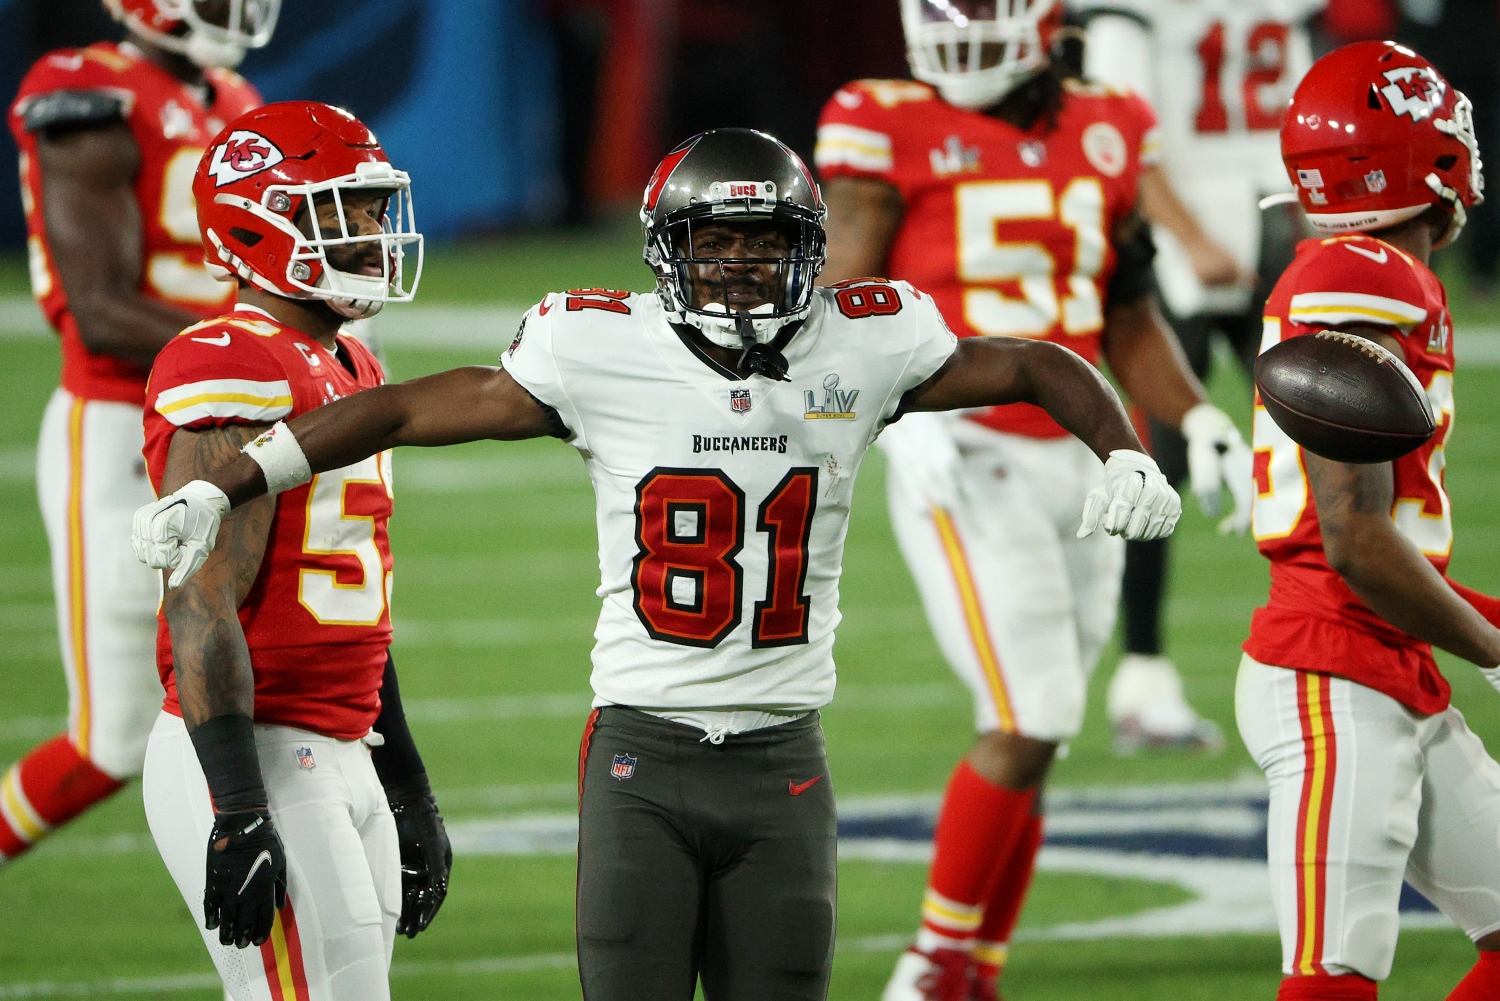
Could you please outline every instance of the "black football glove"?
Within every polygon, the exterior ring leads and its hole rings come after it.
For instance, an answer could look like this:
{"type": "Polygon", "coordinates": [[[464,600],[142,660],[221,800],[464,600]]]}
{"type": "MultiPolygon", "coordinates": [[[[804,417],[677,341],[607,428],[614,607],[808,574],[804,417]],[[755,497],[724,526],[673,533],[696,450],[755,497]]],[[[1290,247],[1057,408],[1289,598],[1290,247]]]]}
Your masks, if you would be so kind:
{"type": "Polygon", "coordinates": [[[452,849],[434,797],[430,792],[399,797],[389,802],[396,823],[399,845],[402,882],[402,910],[396,926],[397,933],[412,938],[429,926],[445,899],[452,865],[452,849]]]}
{"type": "Polygon", "coordinates": [[[287,866],[283,845],[266,810],[217,814],[207,850],[207,875],[204,899],[205,927],[209,930],[218,929],[221,944],[244,948],[249,945],[260,946],[269,938],[277,911],[286,904],[287,866]]]}

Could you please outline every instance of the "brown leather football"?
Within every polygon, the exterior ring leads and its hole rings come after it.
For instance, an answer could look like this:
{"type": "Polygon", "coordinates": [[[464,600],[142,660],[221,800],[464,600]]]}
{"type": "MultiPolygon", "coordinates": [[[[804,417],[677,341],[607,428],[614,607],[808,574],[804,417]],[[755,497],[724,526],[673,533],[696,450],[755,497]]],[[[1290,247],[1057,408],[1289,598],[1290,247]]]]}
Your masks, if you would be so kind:
{"type": "Polygon", "coordinates": [[[1378,463],[1400,458],[1424,444],[1436,431],[1436,422],[1424,390],[1404,362],[1378,343],[1357,335],[1332,330],[1285,340],[1258,356],[1254,376],[1263,404],[1275,423],[1300,445],[1319,456],[1345,463],[1378,463]]]}

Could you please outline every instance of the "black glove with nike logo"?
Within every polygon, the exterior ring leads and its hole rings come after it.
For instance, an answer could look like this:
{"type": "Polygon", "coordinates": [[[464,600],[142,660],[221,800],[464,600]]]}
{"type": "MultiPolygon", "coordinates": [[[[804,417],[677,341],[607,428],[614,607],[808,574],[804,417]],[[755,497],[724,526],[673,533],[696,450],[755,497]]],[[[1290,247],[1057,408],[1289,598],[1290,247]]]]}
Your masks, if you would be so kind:
{"type": "Polygon", "coordinates": [[[402,908],[396,927],[397,933],[412,938],[429,926],[445,899],[452,865],[452,849],[438,808],[431,792],[426,790],[390,799],[390,808],[396,823],[400,854],[402,885],[402,908]]]}
{"type": "Polygon", "coordinates": [[[205,927],[209,930],[218,929],[221,944],[244,948],[249,945],[260,946],[269,938],[277,912],[286,904],[287,866],[283,845],[266,809],[245,812],[216,814],[207,852],[207,875],[204,899],[205,927]]]}

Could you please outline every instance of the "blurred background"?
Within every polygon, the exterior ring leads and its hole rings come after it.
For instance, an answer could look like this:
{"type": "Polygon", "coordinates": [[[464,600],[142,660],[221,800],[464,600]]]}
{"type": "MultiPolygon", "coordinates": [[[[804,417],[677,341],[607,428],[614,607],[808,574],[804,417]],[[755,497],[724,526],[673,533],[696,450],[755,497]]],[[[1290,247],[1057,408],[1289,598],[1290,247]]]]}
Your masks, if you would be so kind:
{"type": "MultiPolygon", "coordinates": [[[[714,126],[751,126],[774,133],[810,161],[818,111],[835,89],[851,79],[908,76],[896,0],[288,0],[271,46],[250,54],[241,71],[272,101],[299,97],[347,107],[374,128],[392,156],[416,181],[423,231],[434,241],[490,236],[513,229],[604,224],[632,211],[654,164],[683,137],[714,126]]],[[[1359,39],[1395,37],[1426,55],[1474,101],[1481,149],[1496,150],[1500,122],[1500,27],[1496,0],[1332,0],[1314,26],[1317,51],[1359,39]]],[[[0,0],[0,92],[10,95],[33,60],[50,49],[117,37],[118,28],[95,0],[0,0]]],[[[1466,253],[1481,284],[1492,287],[1500,248],[1500,198],[1479,209],[1466,236],[1466,253]]],[[[24,227],[16,187],[0,188],[0,249],[23,245],[24,227]]],[[[10,160],[15,147],[0,135],[0,158],[10,160]]]]}
{"type": "MultiPolygon", "coordinates": [[[[759,126],[810,159],[820,107],[849,79],[908,76],[897,0],[285,0],[275,40],[241,67],[269,100],[308,98],[344,105],[369,123],[413,182],[418,221],[432,247],[416,304],[388,309],[378,320],[396,379],[497,358],[523,310],[548,291],[576,287],[650,288],[634,212],[654,163],[684,137],[711,126],[759,126]]],[[[578,998],[572,948],[576,776],[598,579],[592,493],[582,464],[567,446],[539,441],[414,451],[397,456],[395,647],[405,700],[458,852],[451,896],[430,932],[396,946],[393,981],[396,998],[578,998]]],[[[1086,729],[1052,774],[1046,846],[1007,976],[1007,996],[1026,1001],[1247,1001],[1275,996],[1279,957],[1264,868],[1264,784],[1234,733],[1234,673],[1251,610],[1266,597],[1266,568],[1249,539],[1223,536],[1189,503],[1175,543],[1169,641],[1191,702],[1231,737],[1223,755],[1115,757],[1103,711],[1103,684],[1120,652],[1112,645],[1095,675],[1086,729]]],[[[950,768],[973,740],[971,703],[937,651],[885,516],[883,459],[872,452],[858,485],[846,554],[837,699],[823,716],[841,813],[839,944],[832,998],[874,1000],[915,927],[937,801],[950,768]]],[[[197,934],[148,834],[135,784],[0,872],[0,998],[148,996],[216,1001],[221,995],[197,934]]],[[[58,375],[56,342],[29,296],[18,186],[0,178],[0,763],[56,732],[66,705],[47,553],[33,480],[38,422],[58,375]]],[[[1500,590],[1500,308],[1495,292],[1499,196],[1476,212],[1459,248],[1436,258],[1452,298],[1462,373],[1449,479],[1456,521],[1455,577],[1492,593],[1500,590]]],[[[1332,0],[1313,28],[1319,52],[1358,38],[1395,37],[1413,44],[1474,100],[1481,147],[1500,163],[1500,0],[1332,0]]],[[[7,102],[29,64],[45,51],[119,36],[97,0],[0,0],[0,90],[7,102]]],[[[1441,998],[1473,960],[1470,943],[1420,900],[1409,900],[1396,972],[1380,993],[1388,1001],[1441,998]]],[[[1500,748],[1500,700],[1470,666],[1442,658],[1459,704],[1493,751],[1500,748]]],[[[1249,436],[1249,388],[1235,364],[1215,364],[1209,392],[1249,436]]],[[[9,132],[0,133],[0,163],[15,162],[9,132]]]]}

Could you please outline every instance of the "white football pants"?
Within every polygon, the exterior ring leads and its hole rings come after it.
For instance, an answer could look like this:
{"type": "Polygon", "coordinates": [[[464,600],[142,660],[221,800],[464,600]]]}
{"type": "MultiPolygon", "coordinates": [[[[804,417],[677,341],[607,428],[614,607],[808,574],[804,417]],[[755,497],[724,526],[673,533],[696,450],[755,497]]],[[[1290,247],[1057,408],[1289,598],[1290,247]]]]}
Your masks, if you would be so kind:
{"type": "Polygon", "coordinates": [[[49,543],[61,655],[69,689],[69,738],[81,755],[115,779],[140,775],[148,735],[164,698],[155,662],[159,574],[136,560],[129,540],[135,509],[154,500],[143,457],[143,415],[140,407],[120,403],[83,400],[60,388],[54,392],[44,414],[37,454],[37,491],[49,543]]]}
{"type": "Polygon", "coordinates": [[[997,432],[962,419],[952,429],[962,457],[961,500],[953,509],[931,508],[893,466],[888,477],[888,499],[895,536],[915,580],[936,639],[950,666],[974,694],[976,729],[982,734],[999,730],[1049,742],[1065,742],[1076,736],[1082,727],[1088,678],[1115,623],[1124,555],[1123,541],[1100,531],[1082,541],[1076,538],[1085,496],[1103,475],[1100,460],[1077,438],[1036,439],[997,432]]]}
{"type": "Polygon", "coordinates": [[[1389,975],[1399,930],[1399,900],[1403,877],[1475,940],[1500,929],[1500,769],[1456,708],[1423,718],[1380,692],[1343,678],[1264,665],[1244,655],[1236,681],[1236,712],[1241,738],[1270,783],[1268,850],[1272,895],[1279,923],[1285,976],[1356,973],[1378,982],[1389,975]]]}
{"type": "Polygon", "coordinates": [[[182,718],[161,712],[151,733],[142,784],[148,823],[161,855],[184,900],[233,1001],[382,1001],[389,998],[388,975],[401,899],[399,848],[394,820],[364,742],[335,739],[288,727],[256,725],[256,743],[273,821],[284,845],[288,866],[288,904],[279,914],[270,939],[263,946],[240,949],[219,944],[217,932],[204,929],[203,903],[207,846],[214,822],[207,784],[182,718]]]}

